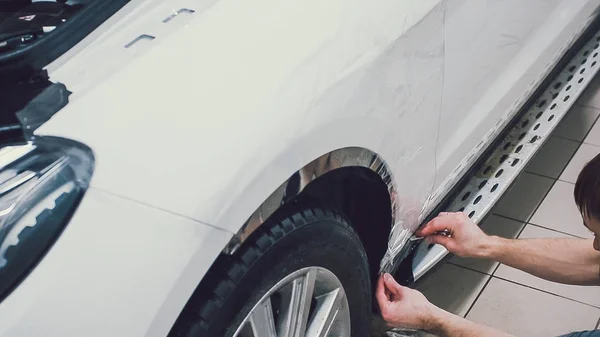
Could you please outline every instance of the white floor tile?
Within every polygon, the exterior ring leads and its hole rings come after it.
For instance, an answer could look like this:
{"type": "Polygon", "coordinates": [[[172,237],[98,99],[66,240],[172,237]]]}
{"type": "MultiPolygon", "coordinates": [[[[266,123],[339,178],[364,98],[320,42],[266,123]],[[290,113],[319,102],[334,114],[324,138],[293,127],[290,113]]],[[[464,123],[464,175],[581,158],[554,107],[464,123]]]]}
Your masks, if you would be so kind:
{"type": "Polygon", "coordinates": [[[555,336],[573,331],[593,329],[600,314],[600,309],[559,297],[533,289],[495,278],[492,278],[466,318],[503,330],[516,336],[555,336]]]}
{"type": "Polygon", "coordinates": [[[587,144],[582,144],[574,156],[561,175],[559,180],[575,183],[578,176],[580,172],[587,163],[597,155],[600,153],[600,146],[598,146],[587,144]]]}
{"type": "Polygon", "coordinates": [[[557,179],[568,164],[578,148],[580,143],[574,141],[556,137],[550,137],[548,140],[535,156],[526,168],[526,171],[557,179]]]}
{"type": "MultiPolygon", "coordinates": [[[[561,284],[544,280],[527,273],[505,265],[500,265],[494,274],[494,276],[502,278],[548,292],[595,306],[600,308],[600,286],[577,286],[561,284]]],[[[574,238],[568,235],[530,225],[528,225],[519,238],[574,238]]]]}
{"type": "Polygon", "coordinates": [[[493,214],[500,215],[524,222],[528,221],[531,216],[546,194],[555,180],[545,177],[543,177],[529,173],[524,173],[519,176],[511,189],[502,198],[496,207],[492,210],[493,214]]]}
{"type": "Polygon", "coordinates": [[[574,185],[566,182],[557,181],[540,206],[531,219],[530,222],[537,225],[569,234],[584,238],[590,238],[591,235],[588,229],[583,226],[581,215],[573,199],[573,193],[574,185]]]}
{"type": "Polygon", "coordinates": [[[450,264],[445,264],[438,269],[434,274],[429,275],[420,282],[417,287],[428,299],[433,304],[455,314],[464,316],[472,304],[490,276],[450,264]]]}
{"type": "Polygon", "coordinates": [[[600,110],[598,109],[576,105],[574,105],[561,122],[553,133],[553,135],[572,140],[582,142],[594,124],[600,114],[600,110]]]}
{"type": "Polygon", "coordinates": [[[587,136],[584,141],[585,143],[594,145],[599,146],[600,146],[600,123],[596,122],[596,123],[592,128],[587,136]]]}
{"type": "Polygon", "coordinates": [[[599,108],[600,110],[600,76],[596,76],[591,82],[583,93],[580,97],[576,102],[576,104],[582,105],[590,107],[599,108]]]}
{"type": "MultiPolygon", "coordinates": [[[[494,215],[490,215],[484,222],[481,227],[487,234],[508,238],[514,238],[519,234],[525,223],[494,215]]],[[[450,260],[450,262],[461,266],[479,271],[490,275],[498,264],[498,263],[490,260],[467,258],[462,258],[454,255],[450,260]]]]}

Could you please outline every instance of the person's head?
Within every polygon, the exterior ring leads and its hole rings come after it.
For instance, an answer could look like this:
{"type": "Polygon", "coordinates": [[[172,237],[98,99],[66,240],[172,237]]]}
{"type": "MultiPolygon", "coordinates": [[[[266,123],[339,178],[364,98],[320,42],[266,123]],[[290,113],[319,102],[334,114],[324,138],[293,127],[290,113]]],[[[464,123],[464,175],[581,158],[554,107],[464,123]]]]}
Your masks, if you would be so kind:
{"type": "Polygon", "coordinates": [[[574,194],[575,201],[582,215],[585,226],[595,234],[594,245],[594,249],[600,251],[600,154],[588,162],[579,175],[575,185],[574,194]]]}

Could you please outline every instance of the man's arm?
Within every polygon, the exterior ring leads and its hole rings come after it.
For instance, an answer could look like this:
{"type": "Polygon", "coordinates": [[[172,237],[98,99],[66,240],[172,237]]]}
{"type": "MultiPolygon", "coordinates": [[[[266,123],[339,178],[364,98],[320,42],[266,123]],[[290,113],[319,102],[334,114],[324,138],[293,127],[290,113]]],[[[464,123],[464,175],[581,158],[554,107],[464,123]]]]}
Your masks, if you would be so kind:
{"type": "Polygon", "coordinates": [[[391,275],[386,274],[379,278],[376,296],[383,318],[390,326],[423,330],[433,333],[439,336],[456,337],[473,337],[477,336],[496,337],[508,337],[509,335],[500,331],[487,326],[475,323],[445,311],[431,304],[420,292],[400,285],[395,281],[391,275]]]}
{"type": "Polygon", "coordinates": [[[514,240],[497,237],[490,237],[486,247],[480,252],[479,257],[492,259],[542,278],[556,282],[578,285],[600,285],[600,252],[593,250],[593,240],[571,238],[518,239],[514,240]]]}
{"type": "Polygon", "coordinates": [[[579,285],[600,285],[600,252],[593,249],[593,240],[569,238],[527,239],[507,239],[487,235],[463,213],[442,213],[418,231],[416,235],[427,236],[429,241],[443,245],[451,252],[462,257],[488,258],[551,281],[579,285]],[[445,229],[450,232],[450,236],[435,234],[445,229]]]}

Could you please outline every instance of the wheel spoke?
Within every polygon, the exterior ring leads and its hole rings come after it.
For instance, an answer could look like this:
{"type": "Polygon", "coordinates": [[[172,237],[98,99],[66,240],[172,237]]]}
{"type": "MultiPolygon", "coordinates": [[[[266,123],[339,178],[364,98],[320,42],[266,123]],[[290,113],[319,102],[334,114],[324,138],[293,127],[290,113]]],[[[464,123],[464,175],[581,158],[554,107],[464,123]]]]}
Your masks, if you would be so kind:
{"type": "Polygon", "coordinates": [[[254,309],[250,318],[250,322],[254,336],[257,337],[277,337],[271,302],[268,296],[261,304],[254,309]]]}
{"type": "Polygon", "coordinates": [[[307,273],[302,276],[297,278],[292,281],[292,289],[290,299],[290,303],[283,325],[283,331],[280,332],[283,337],[304,337],[306,331],[311,302],[312,300],[317,273],[317,269],[309,269],[307,273]]]}
{"type": "Polygon", "coordinates": [[[316,298],[317,302],[316,310],[313,318],[307,330],[306,335],[308,337],[323,337],[327,336],[333,325],[340,311],[345,294],[343,290],[338,288],[330,292],[316,298]]]}

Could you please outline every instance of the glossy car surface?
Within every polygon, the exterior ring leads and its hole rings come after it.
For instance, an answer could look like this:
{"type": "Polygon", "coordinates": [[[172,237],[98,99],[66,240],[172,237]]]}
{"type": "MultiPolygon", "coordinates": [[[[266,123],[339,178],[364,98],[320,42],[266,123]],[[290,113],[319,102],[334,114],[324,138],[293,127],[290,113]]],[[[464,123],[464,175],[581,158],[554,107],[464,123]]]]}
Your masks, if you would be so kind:
{"type": "Polygon", "coordinates": [[[88,145],[94,153],[95,167],[88,192],[58,241],[28,277],[0,305],[0,336],[166,336],[186,302],[216,257],[226,248],[234,249],[282,203],[292,176],[300,179],[291,192],[296,194],[322,174],[346,166],[366,166],[381,175],[390,192],[394,247],[402,247],[414,230],[510,120],[591,21],[599,4],[597,0],[507,1],[451,0],[362,1],[356,0],[310,1],[132,1],[73,49],[47,67],[51,80],[65,84],[73,93],[69,104],[36,131],[36,135],[64,137],[88,145]]]}

